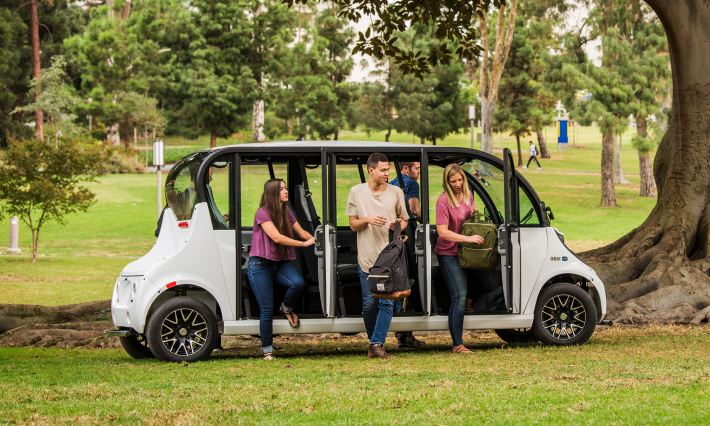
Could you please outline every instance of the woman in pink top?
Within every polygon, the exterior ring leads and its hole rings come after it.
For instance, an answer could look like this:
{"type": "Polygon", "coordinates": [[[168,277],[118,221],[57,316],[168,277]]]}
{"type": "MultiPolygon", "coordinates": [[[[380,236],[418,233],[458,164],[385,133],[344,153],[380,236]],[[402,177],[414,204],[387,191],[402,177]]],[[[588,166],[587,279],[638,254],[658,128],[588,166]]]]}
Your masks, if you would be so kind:
{"type": "Polygon", "coordinates": [[[305,287],[304,279],[291,262],[295,257],[294,247],[307,247],[314,244],[314,238],[299,225],[295,217],[286,204],[288,200],[288,191],[284,181],[280,179],[271,179],[265,183],[259,209],[256,213],[253,227],[252,244],[248,266],[248,278],[260,307],[260,330],[264,360],[273,360],[273,325],[274,303],[273,289],[274,283],[288,288],[284,300],[279,309],[286,317],[292,327],[296,328],[300,327],[300,322],[293,310],[296,301],[305,287]],[[294,232],[305,241],[299,241],[292,238],[294,232]]]}
{"type": "Polygon", "coordinates": [[[480,244],[484,242],[483,238],[479,236],[464,236],[460,234],[463,224],[475,208],[472,194],[470,190],[463,169],[457,164],[451,164],[446,167],[443,176],[443,191],[436,204],[436,223],[438,236],[437,243],[434,250],[437,256],[441,273],[451,297],[448,321],[453,344],[452,353],[474,353],[463,345],[462,337],[464,313],[467,290],[467,272],[459,266],[457,251],[457,242],[467,242],[480,244]]]}

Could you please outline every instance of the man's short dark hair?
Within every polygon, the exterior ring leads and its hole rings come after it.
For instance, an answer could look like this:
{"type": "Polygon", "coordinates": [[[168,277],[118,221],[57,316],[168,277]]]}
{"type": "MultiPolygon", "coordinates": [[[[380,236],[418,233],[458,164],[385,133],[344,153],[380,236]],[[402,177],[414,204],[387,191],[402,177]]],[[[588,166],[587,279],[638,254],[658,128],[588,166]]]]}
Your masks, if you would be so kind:
{"type": "Polygon", "coordinates": [[[534,141],[530,141],[528,142],[532,144],[533,142],[534,141]]]}
{"type": "Polygon", "coordinates": [[[378,165],[378,163],[382,162],[389,163],[387,156],[381,153],[375,153],[371,154],[368,158],[367,162],[367,166],[368,170],[371,168],[376,169],[378,165]]]}
{"type": "Polygon", "coordinates": [[[411,170],[415,162],[402,162],[403,163],[400,163],[401,169],[402,171],[406,167],[411,170]]]}

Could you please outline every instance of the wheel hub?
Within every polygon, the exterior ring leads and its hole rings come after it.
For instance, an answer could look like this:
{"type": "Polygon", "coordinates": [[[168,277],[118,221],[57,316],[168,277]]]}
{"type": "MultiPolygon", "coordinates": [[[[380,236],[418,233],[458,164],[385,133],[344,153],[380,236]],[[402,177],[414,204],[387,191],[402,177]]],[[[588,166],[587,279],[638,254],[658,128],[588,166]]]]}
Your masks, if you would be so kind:
{"type": "Polygon", "coordinates": [[[200,351],[204,345],[207,339],[208,329],[207,323],[203,317],[195,310],[186,308],[180,308],[172,312],[165,317],[161,326],[161,340],[166,349],[172,353],[179,356],[190,356],[200,351]]]}
{"type": "Polygon", "coordinates": [[[586,323],[586,312],[581,301],[573,296],[564,294],[554,296],[547,301],[543,307],[541,314],[543,327],[548,334],[554,338],[562,340],[568,340],[573,338],[581,332],[586,323]]]}

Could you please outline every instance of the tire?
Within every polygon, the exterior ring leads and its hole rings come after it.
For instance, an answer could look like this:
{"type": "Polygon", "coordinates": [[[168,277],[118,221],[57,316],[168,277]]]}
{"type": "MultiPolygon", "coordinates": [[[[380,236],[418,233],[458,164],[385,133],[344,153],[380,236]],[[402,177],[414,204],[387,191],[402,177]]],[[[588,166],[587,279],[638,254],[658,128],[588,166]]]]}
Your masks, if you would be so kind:
{"type": "Polygon", "coordinates": [[[535,315],[532,330],[539,341],[546,345],[565,346],[583,344],[591,337],[598,321],[596,306],[589,294],[577,285],[561,283],[546,288],[540,293],[535,310],[535,315]]]}
{"type": "Polygon", "coordinates": [[[511,344],[520,343],[529,343],[534,342],[537,340],[531,328],[525,328],[521,329],[495,329],[496,334],[504,341],[511,344]]]}
{"type": "Polygon", "coordinates": [[[119,337],[120,342],[126,353],[135,359],[146,359],[155,358],[154,354],[151,351],[148,347],[146,338],[142,334],[137,336],[119,337]]]}
{"type": "Polygon", "coordinates": [[[213,313],[204,303],[189,297],[176,297],[160,305],[151,317],[147,329],[147,336],[148,346],[157,359],[172,362],[192,362],[206,360],[218,345],[220,337],[217,323],[213,313]]]}

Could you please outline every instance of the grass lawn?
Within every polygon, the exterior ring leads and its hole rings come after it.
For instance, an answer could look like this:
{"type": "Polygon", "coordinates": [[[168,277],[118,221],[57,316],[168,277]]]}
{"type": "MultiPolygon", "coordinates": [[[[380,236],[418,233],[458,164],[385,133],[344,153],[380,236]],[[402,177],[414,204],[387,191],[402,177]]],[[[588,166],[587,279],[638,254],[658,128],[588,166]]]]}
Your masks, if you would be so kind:
{"type": "MultiPolygon", "coordinates": [[[[30,303],[53,305],[108,299],[115,279],[131,258],[144,255],[154,243],[157,214],[155,175],[112,175],[100,177],[98,183],[88,184],[97,195],[97,203],[85,214],[69,215],[66,227],[50,222],[41,231],[39,252],[46,258],[37,264],[16,261],[28,259],[0,256],[0,303],[30,303]]],[[[616,186],[617,201],[620,207],[615,209],[600,208],[600,176],[601,136],[597,128],[579,128],[578,147],[565,152],[555,151],[556,147],[550,144],[552,159],[542,160],[543,171],[518,169],[532,184],[543,201],[553,209],[557,219],[551,223],[564,233],[571,248],[580,251],[599,246],[617,239],[641,224],[655,205],[655,199],[639,197],[638,157],[628,144],[635,129],[630,129],[623,137],[622,161],[630,184],[616,186]]],[[[251,223],[261,194],[261,184],[268,176],[265,167],[245,166],[259,184],[245,192],[248,202],[243,211],[243,223],[251,223]]],[[[208,146],[210,139],[202,137],[194,141],[182,139],[167,139],[167,144],[182,155],[208,146]]],[[[351,185],[360,182],[353,167],[338,176],[338,199],[344,203],[351,185]]],[[[444,139],[438,145],[470,147],[470,135],[460,134],[444,139]]],[[[341,137],[343,145],[351,140],[384,140],[384,133],[368,135],[345,132],[341,137]]],[[[20,246],[25,256],[30,253],[31,233],[23,224],[20,229],[20,246]]],[[[0,251],[5,251],[8,238],[8,220],[0,221],[0,251]]],[[[410,135],[393,133],[391,141],[411,142],[410,135]]],[[[313,184],[314,200],[319,207],[319,184],[313,184]]],[[[502,145],[513,149],[515,140],[503,137],[502,145]]],[[[440,192],[438,179],[432,179],[432,194],[440,192]]],[[[237,137],[224,143],[242,143],[243,135],[237,137]]],[[[496,135],[496,150],[501,139],[496,135]]],[[[552,137],[553,129],[548,129],[548,137],[552,137]]]]}
{"type": "Polygon", "coordinates": [[[321,424],[619,424],[708,424],[710,420],[710,357],[706,350],[710,342],[707,327],[652,326],[644,328],[615,327],[599,329],[588,343],[579,347],[508,346],[488,332],[467,333],[464,338],[474,355],[454,355],[449,352],[450,338],[445,335],[427,335],[428,349],[416,353],[389,349],[400,358],[391,361],[365,360],[365,340],[358,337],[299,341],[277,338],[277,359],[267,364],[258,357],[257,340],[245,338],[205,362],[186,365],[131,359],[121,350],[0,348],[0,418],[4,424],[321,424]]]}

